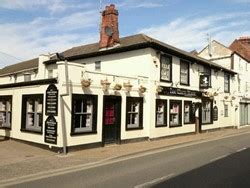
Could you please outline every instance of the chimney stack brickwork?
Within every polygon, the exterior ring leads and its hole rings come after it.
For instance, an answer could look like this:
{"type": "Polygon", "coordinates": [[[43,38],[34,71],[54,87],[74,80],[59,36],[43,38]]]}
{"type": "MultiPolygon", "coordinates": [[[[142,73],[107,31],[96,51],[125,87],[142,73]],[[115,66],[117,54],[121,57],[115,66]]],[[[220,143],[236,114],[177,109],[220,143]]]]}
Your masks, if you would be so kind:
{"type": "Polygon", "coordinates": [[[109,5],[111,6],[106,6],[105,10],[102,13],[102,21],[101,26],[100,37],[99,48],[103,48],[112,47],[120,42],[119,38],[118,19],[118,10],[115,9],[115,5],[113,4],[109,5]],[[107,34],[106,30],[107,26],[109,28],[112,34],[110,35],[107,34]]]}

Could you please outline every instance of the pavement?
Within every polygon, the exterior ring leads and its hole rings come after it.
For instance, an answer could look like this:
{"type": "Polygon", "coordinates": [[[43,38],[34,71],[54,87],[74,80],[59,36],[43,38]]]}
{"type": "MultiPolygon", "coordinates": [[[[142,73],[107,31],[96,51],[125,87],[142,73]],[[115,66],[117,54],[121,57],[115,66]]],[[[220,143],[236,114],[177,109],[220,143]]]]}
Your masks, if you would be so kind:
{"type": "Polygon", "coordinates": [[[192,143],[213,140],[232,135],[241,134],[245,132],[250,132],[250,127],[245,127],[240,129],[222,129],[210,132],[207,132],[199,134],[192,134],[173,137],[169,137],[155,140],[143,141],[134,143],[130,143],[118,145],[109,145],[104,147],[82,150],[69,153],[66,155],[56,153],[30,145],[12,140],[3,140],[0,136],[0,184],[10,181],[27,177],[31,177],[35,175],[39,176],[40,175],[59,170],[65,170],[79,167],[88,166],[106,161],[123,157],[130,156],[146,152],[152,152],[164,148],[169,148],[188,143],[192,143]]]}

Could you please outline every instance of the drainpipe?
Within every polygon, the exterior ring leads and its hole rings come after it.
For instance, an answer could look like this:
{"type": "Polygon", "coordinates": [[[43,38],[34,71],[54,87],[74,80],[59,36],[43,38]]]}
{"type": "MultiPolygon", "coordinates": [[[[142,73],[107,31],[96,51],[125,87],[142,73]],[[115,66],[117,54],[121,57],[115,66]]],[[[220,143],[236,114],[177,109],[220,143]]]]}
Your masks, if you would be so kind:
{"type": "Polygon", "coordinates": [[[67,138],[66,131],[65,118],[64,105],[64,101],[63,97],[68,96],[69,96],[69,84],[68,67],[68,63],[66,59],[64,57],[65,71],[65,76],[66,88],[66,92],[62,94],[60,94],[60,100],[61,116],[61,121],[62,131],[63,147],[63,154],[66,155],[67,153],[67,138]]]}

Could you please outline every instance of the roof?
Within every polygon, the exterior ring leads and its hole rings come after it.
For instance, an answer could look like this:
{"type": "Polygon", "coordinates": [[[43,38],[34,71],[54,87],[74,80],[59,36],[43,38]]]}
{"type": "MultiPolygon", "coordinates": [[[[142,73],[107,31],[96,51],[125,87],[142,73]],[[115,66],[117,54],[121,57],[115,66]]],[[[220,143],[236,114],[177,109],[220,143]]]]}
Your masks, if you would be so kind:
{"type": "Polygon", "coordinates": [[[236,52],[242,56],[244,58],[250,63],[250,38],[242,38],[234,40],[232,44],[229,47],[231,50],[236,52]]]}
{"type": "MultiPolygon", "coordinates": [[[[191,61],[207,65],[218,69],[222,69],[226,71],[235,74],[237,73],[229,69],[224,68],[224,67],[205,59],[185,51],[172,46],[152,38],[146,35],[142,34],[136,34],[138,35],[134,35],[126,37],[120,38],[120,45],[117,46],[112,48],[101,50],[99,48],[99,43],[95,43],[76,47],[74,47],[65,51],[61,53],[67,60],[73,60],[86,58],[93,57],[110,54],[123,52],[150,47],[167,53],[171,53],[174,54],[191,61]]],[[[54,63],[59,59],[52,59],[44,63],[54,63]]]]}
{"type": "Polygon", "coordinates": [[[38,58],[34,58],[36,59],[33,59],[25,61],[15,64],[7,66],[1,69],[0,70],[0,76],[3,76],[11,74],[18,73],[25,71],[36,69],[38,68],[38,58]]]}
{"type": "MultiPolygon", "coordinates": [[[[174,47],[143,34],[138,34],[131,36],[120,38],[120,44],[112,48],[104,49],[99,50],[99,43],[96,43],[75,47],[67,50],[61,53],[67,60],[74,60],[86,58],[99,56],[104,55],[118,53],[139,49],[147,48],[149,47],[166,53],[173,54],[190,61],[206,65],[214,68],[221,69],[233,74],[236,74],[236,72],[232,71],[203,58],[197,56],[190,53],[174,47]]],[[[38,58],[36,58],[16,64],[5,67],[0,70],[0,76],[16,73],[38,68],[38,58]]],[[[55,63],[59,60],[57,56],[53,56],[50,60],[43,62],[46,64],[50,64],[55,63]]]]}

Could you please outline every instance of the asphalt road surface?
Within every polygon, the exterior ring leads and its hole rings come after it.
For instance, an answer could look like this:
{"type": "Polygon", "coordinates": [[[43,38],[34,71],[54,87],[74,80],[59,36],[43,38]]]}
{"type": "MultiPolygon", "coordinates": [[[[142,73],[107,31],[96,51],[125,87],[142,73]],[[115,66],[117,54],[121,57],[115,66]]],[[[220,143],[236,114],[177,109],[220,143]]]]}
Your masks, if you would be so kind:
{"type": "Polygon", "coordinates": [[[172,148],[167,148],[117,159],[89,168],[76,170],[72,172],[65,171],[65,173],[32,181],[17,184],[9,187],[37,187],[54,187],[80,187],[111,188],[134,187],[138,188],[143,187],[197,187],[201,188],[208,187],[235,187],[239,188],[246,187],[250,187],[250,149],[248,149],[250,145],[250,132],[244,134],[236,135],[215,140],[177,146],[172,148]]]}

